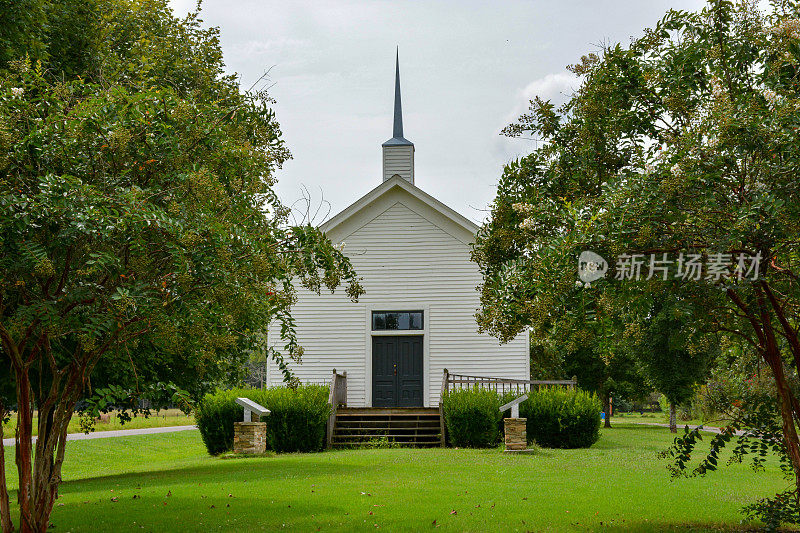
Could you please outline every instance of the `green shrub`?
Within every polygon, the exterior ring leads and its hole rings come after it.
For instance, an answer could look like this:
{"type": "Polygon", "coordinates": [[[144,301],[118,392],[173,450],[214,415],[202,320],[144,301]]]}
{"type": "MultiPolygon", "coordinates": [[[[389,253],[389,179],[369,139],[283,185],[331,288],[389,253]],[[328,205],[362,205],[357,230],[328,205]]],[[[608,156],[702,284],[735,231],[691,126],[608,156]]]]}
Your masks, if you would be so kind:
{"type": "Polygon", "coordinates": [[[446,392],[443,401],[443,408],[448,437],[451,445],[461,447],[491,447],[497,445],[500,439],[500,433],[501,414],[499,410],[500,400],[497,394],[493,391],[476,388],[446,392]]]}
{"type": "Polygon", "coordinates": [[[231,450],[233,446],[234,422],[243,421],[243,408],[235,403],[236,397],[245,397],[262,405],[272,412],[261,420],[266,423],[266,433],[267,449],[279,452],[309,452],[322,450],[325,442],[327,421],[330,411],[328,403],[328,388],[323,386],[309,385],[299,387],[295,390],[282,387],[276,387],[264,390],[252,389],[239,389],[217,392],[206,396],[200,403],[196,412],[196,422],[200,430],[203,441],[209,453],[215,455],[231,450]]]}
{"type": "Polygon", "coordinates": [[[631,412],[634,411],[634,403],[626,398],[620,397],[613,397],[613,409],[615,413],[631,412]]]}
{"type": "Polygon", "coordinates": [[[541,446],[552,448],[582,448],[591,446],[599,439],[601,402],[595,395],[578,389],[548,388],[528,393],[530,398],[520,405],[520,416],[527,418],[527,437],[529,442],[534,441],[541,446]]]}
{"type": "MultiPolygon", "coordinates": [[[[524,392],[507,392],[503,393],[498,393],[500,405],[504,405],[521,396],[524,392]]],[[[499,423],[499,428],[501,439],[504,435],[504,423],[503,419],[511,417],[511,408],[501,413],[499,423]]]]}
{"type": "Polygon", "coordinates": [[[195,412],[195,421],[200,431],[201,437],[209,454],[216,455],[231,450],[233,446],[233,423],[243,419],[243,409],[234,402],[237,397],[246,397],[252,390],[233,390],[229,391],[219,391],[215,393],[206,395],[199,403],[195,412]]]}
{"type": "Polygon", "coordinates": [[[269,409],[272,413],[263,420],[266,424],[267,447],[276,452],[310,452],[321,451],[325,444],[327,422],[330,412],[328,387],[316,385],[302,386],[295,390],[283,387],[277,387],[259,392],[256,401],[269,409]]]}

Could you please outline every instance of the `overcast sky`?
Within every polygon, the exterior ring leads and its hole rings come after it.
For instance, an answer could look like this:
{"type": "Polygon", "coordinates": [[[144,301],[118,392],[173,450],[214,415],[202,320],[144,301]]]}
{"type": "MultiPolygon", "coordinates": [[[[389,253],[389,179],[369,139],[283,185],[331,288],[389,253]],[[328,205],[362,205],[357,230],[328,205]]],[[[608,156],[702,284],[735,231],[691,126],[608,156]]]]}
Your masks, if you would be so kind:
{"type": "MultiPolygon", "coordinates": [[[[565,67],[604,43],[627,42],[655,23],[669,8],[697,10],[704,4],[698,0],[614,0],[502,2],[296,2],[256,0],[204,0],[202,17],[206,25],[220,26],[223,51],[228,71],[238,73],[246,89],[269,68],[276,113],[293,158],[279,172],[278,194],[287,205],[301,197],[301,186],[307,187],[315,201],[329,201],[332,216],[381,183],[381,143],[391,138],[395,47],[399,46],[405,137],[415,144],[415,185],[476,222],[483,221],[505,163],[532,150],[532,141],[500,137],[500,130],[527,109],[528,101],[536,95],[561,101],[576,83],[565,67]]],[[[196,0],[170,0],[179,16],[194,6],[196,0]]]]}

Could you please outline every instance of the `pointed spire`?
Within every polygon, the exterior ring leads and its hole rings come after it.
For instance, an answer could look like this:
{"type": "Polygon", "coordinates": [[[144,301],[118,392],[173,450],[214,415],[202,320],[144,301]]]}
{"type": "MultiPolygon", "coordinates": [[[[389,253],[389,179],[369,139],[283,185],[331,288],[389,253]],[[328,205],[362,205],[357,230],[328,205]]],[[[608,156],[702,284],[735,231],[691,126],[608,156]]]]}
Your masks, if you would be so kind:
{"type": "Polygon", "coordinates": [[[383,146],[398,145],[412,145],[414,144],[404,138],[403,133],[402,108],[401,101],[400,79],[399,68],[399,45],[396,52],[395,94],[394,99],[393,135],[393,137],[384,143],[383,146]]]}
{"type": "Polygon", "coordinates": [[[399,45],[396,52],[396,74],[395,85],[394,108],[393,138],[403,138],[402,110],[401,101],[400,79],[399,68],[399,45]]]}
{"type": "Polygon", "coordinates": [[[414,180],[414,144],[403,137],[402,113],[399,70],[399,46],[396,53],[395,92],[394,106],[393,137],[382,144],[383,160],[383,180],[386,181],[395,177],[399,177],[413,184],[414,180]]]}

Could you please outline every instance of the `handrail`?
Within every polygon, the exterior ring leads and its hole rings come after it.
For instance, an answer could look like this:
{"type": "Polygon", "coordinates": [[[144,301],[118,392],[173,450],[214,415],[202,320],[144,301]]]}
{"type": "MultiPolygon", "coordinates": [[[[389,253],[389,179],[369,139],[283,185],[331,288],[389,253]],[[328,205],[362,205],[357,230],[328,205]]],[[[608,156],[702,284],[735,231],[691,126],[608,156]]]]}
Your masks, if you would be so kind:
{"type": "Polygon", "coordinates": [[[441,397],[450,390],[470,388],[477,386],[503,394],[507,392],[513,392],[519,394],[533,390],[535,388],[553,386],[562,386],[573,388],[577,385],[577,378],[573,376],[572,380],[529,380],[510,378],[506,378],[460,374],[452,374],[444,368],[441,397]]]}
{"type": "Polygon", "coordinates": [[[330,413],[328,418],[327,427],[327,447],[331,447],[337,411],[339,407],[346,407],[347,403],[347,372],[345,371],[338,375],[334,367],[330,384],[329,397],[330,413]]]}

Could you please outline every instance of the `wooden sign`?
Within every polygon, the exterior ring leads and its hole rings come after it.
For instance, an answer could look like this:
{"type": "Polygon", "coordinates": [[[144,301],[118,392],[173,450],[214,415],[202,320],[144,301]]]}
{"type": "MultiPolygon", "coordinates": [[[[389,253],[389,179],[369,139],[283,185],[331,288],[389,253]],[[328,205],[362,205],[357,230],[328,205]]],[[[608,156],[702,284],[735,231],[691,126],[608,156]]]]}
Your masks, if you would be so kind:
{"type": "Polygon", "coordinates": [[[499,411],[503,412],[511,408],[511,418],[519,418],[519,404],[523,402],[528,399],[528,394],[523,394],[523,395],[500,407],[499,411]]]}
{"type": "Polygon", "coordinates": [[[244,421],[249,423],[252,419],[252,415],[253,413],[260,417],[269,415],[270,411],[256,402],[246,398],[237,398],[236,403],[244,408],[244,421]]]}

